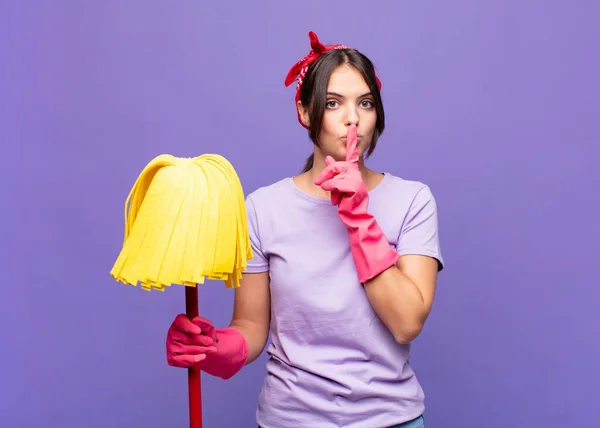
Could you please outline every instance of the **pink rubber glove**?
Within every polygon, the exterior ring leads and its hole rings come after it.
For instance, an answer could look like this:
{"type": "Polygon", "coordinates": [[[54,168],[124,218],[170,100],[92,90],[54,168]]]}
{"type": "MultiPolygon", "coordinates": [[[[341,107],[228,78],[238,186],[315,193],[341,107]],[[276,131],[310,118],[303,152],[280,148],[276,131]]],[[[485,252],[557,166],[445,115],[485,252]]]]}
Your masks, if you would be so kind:
{"type": "Polygon", "coordinates": [[[178,314],[168,330],[166,343],[167,357],[168,364],[175,367],[188,368],[200,362],[206,358],[209,353],[216,353],[217,349],[214,345],[213,337],[205,334],[198,325],[192,323],[185,314],[178,314]]]}
{"type": "Polygon", "coordinates": [[[346,160],[337,162],[329,155],[326,159],[326,167],[314,182],[326,191],[331,191],[331,200],[334,205],[338,205],[338,214],[348,230],[351,249],[359,279],[363,283],[373,278],[396,263],[400,255],[389,245],[387,239],[373,216],[368,213],[369,194],[358,165],[357,131],[355,126],[351,126],[348,132],[347,141],[346,160]]]}
{"type": "Polygon", "coordinates": [[[196,366],[201,370],[211,375],[226,379],[230,378],[242,369],[247,360],[248,354],[248,345],[243,335],[237,330],[233,328],[225,328],[217,329],[205,318],[197,317],[190,321],[185,314],[179,314],[175,319],[168,332],[166,345],[168,362],[170,366],[185,368],[196,366]]]}

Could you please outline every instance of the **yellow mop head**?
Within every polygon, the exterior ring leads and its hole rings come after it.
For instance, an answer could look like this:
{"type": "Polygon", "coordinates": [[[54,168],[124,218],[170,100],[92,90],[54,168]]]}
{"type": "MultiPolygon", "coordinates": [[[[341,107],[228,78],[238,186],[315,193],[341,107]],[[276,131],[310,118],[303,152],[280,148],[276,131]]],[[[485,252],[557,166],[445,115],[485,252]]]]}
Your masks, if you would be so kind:
{"type": "Polygon", "coordinates": [[[232,165],[221,155],[207,154],[193,158],[180,158],[163,154],[153,159],[142,171],[127,198],[125,205],[125,235],[122,249],[110,273],[117,281],[136,286],[139,282],[143,289],[149,290],[153,288],[164,291],[165,287],[175,284],[190,286],[204,283],[204,279],[215,280],[224,280],[227,288],[238,287],[241,275],[247,266],[248,259],[252,258],[244,199],[241,183],[232,165]]]}

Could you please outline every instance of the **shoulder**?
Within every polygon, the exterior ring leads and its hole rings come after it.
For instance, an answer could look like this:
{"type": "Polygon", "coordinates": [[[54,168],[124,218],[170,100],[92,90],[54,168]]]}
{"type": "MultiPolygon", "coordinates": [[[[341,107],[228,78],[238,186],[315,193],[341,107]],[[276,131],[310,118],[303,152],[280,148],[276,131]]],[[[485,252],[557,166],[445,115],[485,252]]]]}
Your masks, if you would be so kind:
{"type": "Polygon", "coordinates": [[[391,203],[400,204],[407,207],[414,205],[421,205],[429,203],[435,204],[435,198],[429,185],[421,181],[406,179],[389,173],[385,173],[385,177],[381,184],[382,184],[379,194],[383,196],[391,203]]]}
{"type": "Polygon", "coordinates": [[[246,206],[249,214],[258,217],[264,218],[265,216],[270,217],[284,214],[287,211],[298,205],[297,194],[292,181],[292,177],[285,177],[271,184],[262,186],[251,192],[246,197],[246,206]]]}
{"type": "Polygon", "coordinates": [[[284,195],[289,192],[289,184],[290,177],[285,177],[271,184],[260,187],[251,192],[246,196],[246,200],[251,202],[255,204],[270,203],[284,195]]]}
{"type": "Polygon", "coordinates": [[[396,246],[397,251],[402,255],[415,254],[433,257],[438,260],[438,270],[442,270],[444,266],[444,260],[441,252],[439,238],[438,212],[436,200],[429,186],[423,182],[403,179],[399,177],[389,176],[389,187],[385,193],[391,195],[387,208],[398,216],[399,225],[396,246]]]}

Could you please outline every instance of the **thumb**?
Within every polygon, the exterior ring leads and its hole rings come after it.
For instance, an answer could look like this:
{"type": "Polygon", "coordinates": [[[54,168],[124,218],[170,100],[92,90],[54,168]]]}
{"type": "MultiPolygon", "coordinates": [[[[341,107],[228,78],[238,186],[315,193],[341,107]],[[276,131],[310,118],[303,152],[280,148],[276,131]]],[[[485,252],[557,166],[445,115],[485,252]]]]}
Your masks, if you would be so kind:
{"type": "Polygon", "coordinates": [[[328,155],[325,160],[326,166],[330,166],[331,164],[335,163],[335,159],[331,156],[328,155]]]}
{"type": "Polygon", "coordinates": [[[335,189],[332,189],[331,192],[331,201],[333,205],[339,205],[341,201],[341,193],[335,189]]]}
{"type": "Polygon", "coordinates": [[[200,327],[201,331],[201,332],[206,334],[210,337],[213,337],[214,329],[215,331],[214,325],[210,321],[205,318],[199,316],[192,319],[193,323],[199,327],[200,327]]]}

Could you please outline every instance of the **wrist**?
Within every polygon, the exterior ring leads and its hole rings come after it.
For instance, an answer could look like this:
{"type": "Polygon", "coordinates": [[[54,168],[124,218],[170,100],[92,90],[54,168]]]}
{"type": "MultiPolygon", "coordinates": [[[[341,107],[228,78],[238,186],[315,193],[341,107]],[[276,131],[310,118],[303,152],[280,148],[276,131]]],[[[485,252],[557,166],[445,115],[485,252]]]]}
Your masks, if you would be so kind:
{"type": "Polygon", "coordinates": [[[384,271],[395,265],[399,257],[398,252],[393,249],[390,245],[387,238],[374,218],[367,214],[370,217],[367,222],[363,217],[363,221],[356,225],[347,225],[350,242],[351,250],[359,278],[360,282],[364,283],[372,279],[384,271]]]}
{"type": "Polygon", "coordinates": [[[214,333],[215,342],[214,346],[217,348],[217,352],[208,356],[201,364],[201,369],[207,373],[225,379],[229,379],[241,370],[246,363],[249,353],[249,347],[245,338],[241,332],[234,328],[228,327],[216,329],[214,333]]]}

